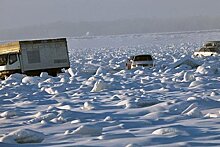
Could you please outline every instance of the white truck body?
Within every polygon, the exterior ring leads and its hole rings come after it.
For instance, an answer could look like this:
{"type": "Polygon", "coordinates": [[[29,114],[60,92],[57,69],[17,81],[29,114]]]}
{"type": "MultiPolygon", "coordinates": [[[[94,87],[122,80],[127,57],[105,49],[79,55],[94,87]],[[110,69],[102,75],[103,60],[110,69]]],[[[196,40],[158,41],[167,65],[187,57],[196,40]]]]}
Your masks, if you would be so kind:
{"type": "Polygon", "coordinates": [[[23,41],[19,41],[0,45],[0,72],[2,75],[7,74],[18,72],[24,73],[37,74],[44,71],[49,73],[54,74],[58,73],[63,68],[69,68],[70,66],[69,58],[68,53],[67,42],[65,38],[60,38],[56,39],[37,40],[23,41]]]}

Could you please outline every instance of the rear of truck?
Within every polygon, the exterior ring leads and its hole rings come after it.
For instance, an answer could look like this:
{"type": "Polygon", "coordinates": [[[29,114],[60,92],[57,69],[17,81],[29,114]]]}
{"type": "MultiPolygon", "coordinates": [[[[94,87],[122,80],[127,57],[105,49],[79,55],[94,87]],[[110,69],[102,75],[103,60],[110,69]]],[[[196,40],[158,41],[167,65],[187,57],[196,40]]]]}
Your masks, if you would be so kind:
{"type": "Polygon", "coordinates": [[[47,72],[51,75],[55,75],[60,72],[62,71],[60,70],[64,68],[66,69],[70,67],[70,65],[68,53],[67,42],[66,38],[60,38],[58,39],[37,40],[25,41],[20,41],[21,52],[20,55],[21,67],[22,73],[33,75],[31,74],[36,75],[42,72],[47,72]]]}

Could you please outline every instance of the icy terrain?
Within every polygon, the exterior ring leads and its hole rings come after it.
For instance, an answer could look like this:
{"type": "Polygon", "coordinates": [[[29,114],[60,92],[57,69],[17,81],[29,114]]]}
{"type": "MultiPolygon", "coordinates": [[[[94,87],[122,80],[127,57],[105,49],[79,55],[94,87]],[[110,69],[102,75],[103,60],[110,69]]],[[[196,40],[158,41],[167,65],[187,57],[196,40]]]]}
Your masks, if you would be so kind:
{"type": "Polygon", "coordinates": [[[71,68],[56,77],[47,76],[47,73],[43,73],[38,77],[28,77],[24,75],[16,74],[12,75],[5,80],[2,80],[0,86],[0,146],[51,146],[55,147],[62,146],[101,146],[105,147],[110,146],[134,147],[143,146],[220,146],[220,74],[220,57],[194,58],[192,55],[193,51],[200,47],[206,40],[220,40],[220,32],[187,32],[184,33],[111,36],[68,38],[68,42],[71,64],[71,68]],[[132,55],[145,54],[152,54],[155,60],[155,67],[150,69],[144,68],[138,68],[131,70],[125,70],[125,64],[126,58],[132,55]]]}

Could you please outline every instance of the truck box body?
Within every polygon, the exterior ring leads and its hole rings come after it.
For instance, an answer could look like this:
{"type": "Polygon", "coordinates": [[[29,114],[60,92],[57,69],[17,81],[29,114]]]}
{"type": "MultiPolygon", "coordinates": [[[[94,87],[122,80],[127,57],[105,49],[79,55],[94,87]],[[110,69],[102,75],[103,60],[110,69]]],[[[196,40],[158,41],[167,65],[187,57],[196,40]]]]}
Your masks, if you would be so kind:
{"type": "Polygon", "coordinates": [[[1,44],[0,47],[0,55],[17,53],[19,57],[20,67],[21,72],[24,73],[31,71],[46,71],[46,69],[56,69],[69,68],[70,66],[69,58],[68,54],[67,43],[66,38],[61,38],[57,39],[51,39],[39,40],[21,41],[13,42],[5,44],[1,44]]]}
{"type": "Polygon", "coordinates": [[[31,41],[22,41],[20,42],[21,52],[21,66],[22,72],[35,70],[44,69],[50,69],[57,68],[68,67],[70,66],[69,61],[66,39],[55,39],[51,40],[47,40],[31,41]]]}

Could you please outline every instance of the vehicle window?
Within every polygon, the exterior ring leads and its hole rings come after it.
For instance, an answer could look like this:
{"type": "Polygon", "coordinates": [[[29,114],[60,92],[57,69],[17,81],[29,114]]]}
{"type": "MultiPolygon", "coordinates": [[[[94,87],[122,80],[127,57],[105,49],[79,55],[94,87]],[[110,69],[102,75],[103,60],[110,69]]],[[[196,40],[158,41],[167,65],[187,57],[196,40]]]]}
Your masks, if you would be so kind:
{"type": "Polygon", "coordinates": [[[208,43],[204,45],[206,46],[204,47],[209,47],[213,46],[213,43],[208,43]]]}
{"type": "Polygon", "coordinates": [[[209,48],[210,52],[215,52],[219,51],[215,48],[210,48],[210,50],[209,48]]]}
{"type": "Polygon", "coordinates": [[[205,51],[205,48],[202,48],[198,51],[203,52],[205,51]]]}
{"type": "Polygon", "coordinates": [[[204,48],[200,51],[207,52],[213,52],[214,50],[214,48],[204,48]]]}
{"type": "Polygon", "coordinates": [[[151,56],[149,55],[144,55],[140,56],[136,56],[134,60],[137,61],[152,61],[153,60],[151,56]]]}
{"type": "Polygon", "coordinates": [[[12,64],[16,62],[17,60],[17,55],[15,54],[10,54],[9,57],[9,64],[12,64]]]}
{"type": "Polygon", "coordinates": [[[0,55],[0,66],[3,66],[7,64],[7,60],[8,56],[7,54],[3,55],[0,55]]]}
{"type": "Polygon", "coordinates": [[[204,51],[205,52],[210,52],[210,49],[209,48],[205,48],[204,51]]]}

